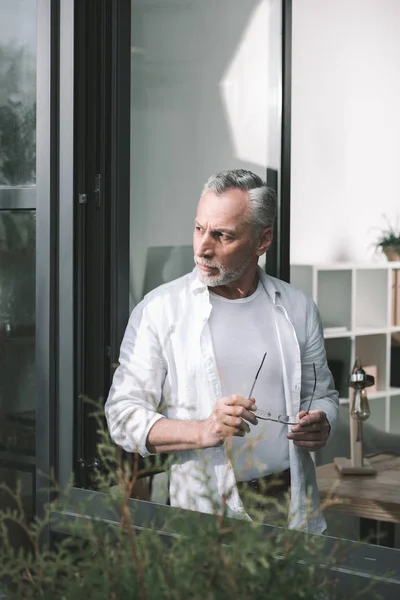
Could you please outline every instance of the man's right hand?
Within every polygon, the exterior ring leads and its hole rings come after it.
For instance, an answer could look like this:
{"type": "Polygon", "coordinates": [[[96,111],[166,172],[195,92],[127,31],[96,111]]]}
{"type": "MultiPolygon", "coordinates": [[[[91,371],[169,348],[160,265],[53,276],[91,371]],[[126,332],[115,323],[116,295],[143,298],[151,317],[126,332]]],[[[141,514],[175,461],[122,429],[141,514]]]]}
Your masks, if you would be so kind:
{"type": "Polygon", "coordinates": [[[216,447],[222,445],[226,439],[233,436],[244,437],[250,430],[249,424],[257,425],[258,421],[254,413],[256,407],[254,398],[247,399],[238,395],[231,395],[218,400],[214,409],[210,416],[206,419],[200,422],[200,447],[216,447]]]}

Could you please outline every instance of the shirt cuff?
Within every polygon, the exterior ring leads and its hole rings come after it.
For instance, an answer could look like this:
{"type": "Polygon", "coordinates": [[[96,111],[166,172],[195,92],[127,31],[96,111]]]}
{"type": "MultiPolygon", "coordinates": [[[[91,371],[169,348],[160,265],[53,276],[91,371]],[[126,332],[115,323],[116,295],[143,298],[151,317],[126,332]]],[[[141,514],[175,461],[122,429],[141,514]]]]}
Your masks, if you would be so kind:
{"type": "Polygon", "coordinates": [[[138,428],[138,413],[131,419],[132,423],[128,424],[127,433],[131,440],[137,440],[138,442],[133,452],[138,452],[142,457],[153,456],[154,454],[149,451],[146,445],[148,434],[150,430],[156,422],[165,417],[159,413],[155,413],[148,411],[143,411],[143,417],[140,415],[143,425],[141,423],[138,428]]]}

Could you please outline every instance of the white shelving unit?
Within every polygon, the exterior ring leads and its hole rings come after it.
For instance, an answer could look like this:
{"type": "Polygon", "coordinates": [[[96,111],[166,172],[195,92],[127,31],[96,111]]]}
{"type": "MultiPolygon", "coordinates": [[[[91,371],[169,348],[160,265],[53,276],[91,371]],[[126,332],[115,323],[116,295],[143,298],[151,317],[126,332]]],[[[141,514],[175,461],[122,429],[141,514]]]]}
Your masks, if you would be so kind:
{"type": "Polygon", "coordinates": [[[395,388],[390,386],[392,334],[400,332],[400,325],[394,325],[392,321],[392,290],[395,270],[400,270],[400,262],[390,262],[379,264],[361,264],[339,263],[324,265],[291,265],[291,283],[302,290],[316,302],[322,318],[327,356],[339,393],[341,404],[349,404],[349,390],[347,381],[356,357],[360,358],[363,366],[375,365],[377,369],[376,391],[368,391],[371,409],[370,423],[388,432],[400,433],[400,388],[395,388]]]}

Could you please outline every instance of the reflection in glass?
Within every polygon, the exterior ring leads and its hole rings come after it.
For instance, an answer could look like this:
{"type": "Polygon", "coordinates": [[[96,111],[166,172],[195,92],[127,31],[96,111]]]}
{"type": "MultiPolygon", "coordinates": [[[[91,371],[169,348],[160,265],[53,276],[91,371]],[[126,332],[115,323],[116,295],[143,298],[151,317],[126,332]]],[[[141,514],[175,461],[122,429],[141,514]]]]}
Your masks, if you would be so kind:
{"type": "MultiPolygon", "coordinates": [[[[0,211],[0,462],[1,472],[7,473],[6,481],[12,488],[19,477],[18,472],[31,472],[34,467],[35,447],[35,267],[35,211],[0,211]]],[[[32,495],[32,486],[28,490],[24,488],[24,494],[32,495]]]]}
{"type": "Polygon", "coordinates": [[[131,53],[131,205],[130,291],[131,309],[135,306],[149,290],[188,272],[193,268],[192,237],[196,207],[202,187],[210,175],[224,169],[241,168],[250,169],[265,180],[268,168],[279,169],[281,153],[280,141],[281,117],[279,108],[281,83],[281,0],[199,0],[177,4],[171,0],[149,7],[145,0],[134,0],[132,6],[131,53]]]}
{"type": "Polygon", "coordinates": [[[36,174],[36,2],[29,0],[0,0],[0,161],[0,188],[5,186],[30,185],[35,184],[36,174]]]}
{"type": "MultiPolygon", "coordinates": [[[[179,3],[169,0],[149,6],[147,0],[132,0],[131,43],[131,106],[130,305],[131,310],[151,290],[191,271],[194,267],[192,241],[195,213],[201,190],[210,175],[224,169],[247,168],[266,179],[267,168],[279,169],[281,156],[280,136],[281,126],[280,103],[282,62],[281,20],[282,0],[199,0],[179,3]]],[[[153,501],[166,502],[168,496],[167,475],[161,474],[154,477],[151,492],[153,501]]]]}

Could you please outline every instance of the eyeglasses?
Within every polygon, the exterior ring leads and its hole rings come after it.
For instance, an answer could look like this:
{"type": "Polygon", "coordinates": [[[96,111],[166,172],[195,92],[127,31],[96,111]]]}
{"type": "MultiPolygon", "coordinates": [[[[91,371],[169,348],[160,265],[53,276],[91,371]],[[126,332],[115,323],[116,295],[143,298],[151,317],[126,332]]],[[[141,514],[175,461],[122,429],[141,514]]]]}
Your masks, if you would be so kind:
{"type": "MultiPolygon", "coordinates": [[[[298,424],[296,421],[294,416],[285,415],[281,415],[275,416],[268,411],[257,409],[254,413],[256,417],[262,420],[266,420],[281,423],[287,425],[294,425],[298,424]]],[[[308,414],[313,401],[316,388],[317,380],[316,370],[315,363],[313,363],[314,379],[314,384],[312,393],[311,398],[309,402],[306,414],[308,414]]],[[[257,372],[248,396],[248,400],[252,397],[252,395],[257,379],[265,360],[267,353],[265,353],[262,360],[257,372]]]]}

